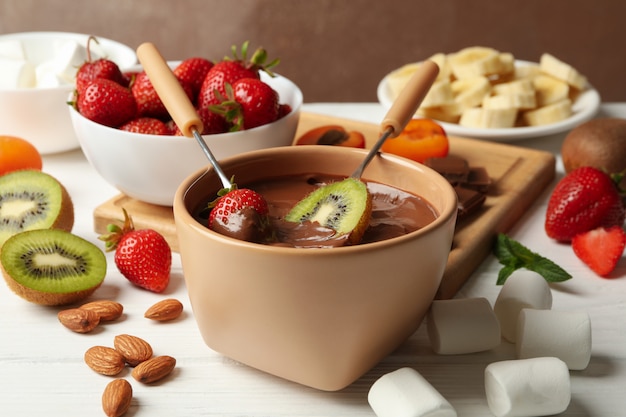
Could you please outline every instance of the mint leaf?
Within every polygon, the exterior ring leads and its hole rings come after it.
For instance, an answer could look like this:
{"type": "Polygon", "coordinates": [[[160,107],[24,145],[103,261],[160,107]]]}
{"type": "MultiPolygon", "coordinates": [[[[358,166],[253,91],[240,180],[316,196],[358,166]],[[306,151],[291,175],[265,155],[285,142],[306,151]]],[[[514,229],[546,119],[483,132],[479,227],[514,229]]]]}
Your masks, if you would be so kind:
{"type": "Polygon", "coordinates": [[[524,268],[535,272],[541,275],[549,283],[565,281],[573,277],[569,273],[550,260],[538,254],[533,252],[518,242],[510,238],[504,234],[500,233],[497,237],[494,254],[503,267],[498,274],[497,285],[503,285],[508,277],[517,269],[524,268]]]}

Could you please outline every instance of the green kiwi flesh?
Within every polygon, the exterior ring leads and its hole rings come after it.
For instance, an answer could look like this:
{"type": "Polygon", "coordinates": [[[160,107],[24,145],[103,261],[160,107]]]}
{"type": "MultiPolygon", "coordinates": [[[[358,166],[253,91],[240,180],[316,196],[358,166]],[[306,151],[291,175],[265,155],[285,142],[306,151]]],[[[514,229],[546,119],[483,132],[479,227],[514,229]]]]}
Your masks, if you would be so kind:
{"type": "Polygon", "coordinates": [[[10,237],[18,233],[29,230],[54,228],[63,230],[71,231],[74,223],[74,213],[72,201],[66,190],[60,182],[48,174],[37,170],[21,170],[0,176],[0,247],[10,237]]]}
{"type": "Polygon", "coordinates": [[[316,189],[306,196],[295,205],[285,217],[285,221],[297,222],[311,221],[332,229],[339,235],[350,234],[349,242],[356,245],[361,239],[368,225],[371,212],[371,197],[364,182],[354,178],[347,179],[331,183],[316,189]]]}
{"type": "Polygon", "coordinates": [[[70,304],[84,299],[93,293],[103,282],[106,272],[106,258],[103,251],[94,244],[66,231],[55,229],[37,229],[16,234],[5,242],[0,253],[0,265],[7,284],[16,294],[29,301],[44,305],[61,305],[70,304]]]}

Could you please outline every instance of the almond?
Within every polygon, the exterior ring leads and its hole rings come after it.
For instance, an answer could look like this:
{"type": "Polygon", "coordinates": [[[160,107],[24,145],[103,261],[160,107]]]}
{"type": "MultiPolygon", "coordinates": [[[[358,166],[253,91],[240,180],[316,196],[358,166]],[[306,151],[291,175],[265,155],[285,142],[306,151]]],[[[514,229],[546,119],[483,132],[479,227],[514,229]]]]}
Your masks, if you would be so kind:
{"type": "Polygon", "coordinates": [[[89,310],[96,312],[99,316],[101,322],[106,321],[112,321],[117,319],[121,316],[123,312],[123,308],[122,304],[114,301],[106,300],[98,300],[100,301],[95,301],[84,304],[79,308],[89,310]]]}
{"type": "Polygon", "coordinates": [[[124,379],[116,379],[107,384],[102,396],[102,407],[105,414],[109,417],[119,417],[126,413],[129,408],[130,407],[133,393],[132,387],[130,383],[124,379]]]}
{"type": "Polygon", "coordinates": [[[145,311],[144,317],[150,319],[158,321],[167,321],[172,320],[178,318],[181,314],[183,310],[183,305],[179,300],[175,299],[165,299],[153,305],[145,311]]]}
{"type": "Polygon", "coordinates": [[[84,355],[84,361],[94,371],[101,374],[111,376],[119,374],[125,367],[125,360],[121,353],[112,348],[103,346],[93,346],[86,351],[84,355]]]}
{"type": "Polygon", "coordinates": [[[141,363],[134,368],[132,372],[133,378],[140,382],[147,384],[160,380],[172,372],[176,364],[176,359],[170,356],[164,355],[160,356],[154,357],[141,363]]]}
{"type": "Polygon", "coordinates": [[[126,334],[116,335],[114,339],[114,346],[117,351],[121,353],[127,363],[131,366],[135,366],[144,361],[151,358],[153,354],[153,349],[149,343],[139,337],[126,334]]]}
{"type": "Polygon", "coordinates": [[[100,323],[100,318],[98,314],[92,311],[78,308],[72,308],[59,311],[58,316],[59,321],[66,327],[71,330],[78,333],[87,333],[94,329],[100,323]]]}

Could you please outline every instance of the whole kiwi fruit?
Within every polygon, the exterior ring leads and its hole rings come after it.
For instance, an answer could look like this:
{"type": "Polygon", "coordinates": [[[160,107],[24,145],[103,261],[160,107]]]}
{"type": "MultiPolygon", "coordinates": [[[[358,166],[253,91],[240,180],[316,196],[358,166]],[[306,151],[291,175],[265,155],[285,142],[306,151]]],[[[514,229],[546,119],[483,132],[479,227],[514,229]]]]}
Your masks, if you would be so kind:
{"type": "Polygon", "coordinates": [[[615,174],[626,170],[626,119],[614,118],[597,118],[581,124],[570,131],[565,138],[561,147],[561,154],[565,170],[567,173],[581,166],[591,166],[605,171],[610,174],[615,174]]]}

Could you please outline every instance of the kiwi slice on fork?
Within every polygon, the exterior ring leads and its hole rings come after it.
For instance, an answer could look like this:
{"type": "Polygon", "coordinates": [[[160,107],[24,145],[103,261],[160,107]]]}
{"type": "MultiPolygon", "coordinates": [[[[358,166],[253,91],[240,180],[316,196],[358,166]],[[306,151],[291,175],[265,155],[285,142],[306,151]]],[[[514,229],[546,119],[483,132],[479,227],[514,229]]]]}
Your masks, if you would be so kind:
{"type": "Polygon", "coordinates": [[[348,241],[351,245],[359,243],[368,226],[372,208],[371,197],[364,182],[354,178],[348,178],[318,188],[306,196],[295,205],[285,217],[285,221],[296,222],[310,221],[318,223],[322,226],[332,229],[339,235],[349,234],[348,241]]]}

